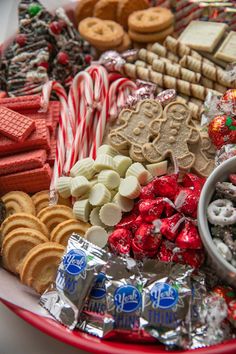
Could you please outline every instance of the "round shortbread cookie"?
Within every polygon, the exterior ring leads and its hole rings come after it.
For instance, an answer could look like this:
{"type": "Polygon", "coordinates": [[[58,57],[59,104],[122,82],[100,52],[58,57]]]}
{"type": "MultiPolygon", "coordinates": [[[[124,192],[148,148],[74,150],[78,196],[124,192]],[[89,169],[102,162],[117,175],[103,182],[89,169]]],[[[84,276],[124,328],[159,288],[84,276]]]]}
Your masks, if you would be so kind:
{"type": "Polygon", "coordinates": [[[118,5],[117,14],[117,22],[123,26],[123,28],[127,30],[128,28],[128,19],[131,14],[135,11],[147,9],[149,6],[148,1],[144,0],[132,0],[134,1],[128,0],[120,0],[118,5]]]}
{"type": "Polygon", "coordinates": [[[46,191],[41,191],[33,195],[31,198],[35,206],[36,211],[36,215],[43,209],[49,206],[49,191],[45,190],[46,191]]]}
{"type": "Polygon", "coordinates": [[[109,20],[116,21],[116,17],[118,4],[118,0],[99,0],[95,5],[93,13],[93,16],[104,20],[109,20]]]}
{"type": "Polygon", "coordinates": [[[122,27],[117,23],[113,21],[103,20],[97,18],[93,18],[89,17],[80,22],[78,29],[82,37],[88,41],[91,44],[96,47],[102,46],[104,48],[110,49],[110,48],[121,44],[124,35],[124,31],[122,27]]]}
{"type": "Polygon", "coordinates": [[[2,199],[5,205],[7,216],[17,213],[21,213],[21,212],[30,214],[35,215],[36,213],[34,204],[32,200],[29,195],[21,191],[11,191],[3,196],[2,199]]]}
{"type": "Polygon", "coordinates": [[[174,27],[172,26],[169,27],[163,30],[162,31],[145,34],[143,34],[129,30],[129,32],[128,32],[131,39],[137,42],[144,43],[154,42],[164,40],[167,36],[172,34],[174,31],[174,27]]]}
{"type": "Polygon", "coordinates": [[[152,7],[154,8],[146,9],[147,10],[136,11],[129,16],[128,23],[129,29],[135,32],[142,33],[148,33],[161,31],[169,27],[174,21],[174,17],[171,11],[168,9],[160,7],[152,7]]]}
{"type": "Polygon", "coordinates": [[[75,10],[75,17],[78,22],[88,17],[92,17],[93,15],[93,11],[94,7],[98,1],[99,0],[79,0],[75,10]]]}
{"type": "Polygon", "coordinates": [[[66,206],[62,205],[53,205],[55,206],[50,206],[40,211],[38,215],[38,218],[46,225],[50,232],[59,224],[66,220],[73,219],[75,218],[72,209],[66,206]]]}
{"type": "Polygon", "coordinates": [[[62,244],[63,246],[67,246],[68,240],[70,236],[74,233],[81,235],[79,236],[83,236],[87,230],[91,227],[91,225],[82,221],[79,221],[72,219],[71,220],[67,220],[59,224],[55,227],[51,233],[50,237],[50,241],[52,242],[56,242],[62,244]]]}

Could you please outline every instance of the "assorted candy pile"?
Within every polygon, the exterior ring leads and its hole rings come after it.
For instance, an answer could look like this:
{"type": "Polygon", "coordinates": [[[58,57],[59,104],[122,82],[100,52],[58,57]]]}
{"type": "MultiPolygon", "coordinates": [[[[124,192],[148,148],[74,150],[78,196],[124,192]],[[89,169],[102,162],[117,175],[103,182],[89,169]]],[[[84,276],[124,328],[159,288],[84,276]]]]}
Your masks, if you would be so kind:
{"type": "MultiPolygon", "coordinates": [[[[187,26],[190,13],[200,5],[184,1],[174,6],[170,1],[80,0],[75,7],[74,16],[78,23],[76,28],[62,8],[56,9],[54,14],[49,13],[38,0],[20,0],[19,5],[19,31],[2,56],[0,72],[0,205],[1,263],[4,269],[16,275],[23,284],[32,288],[40,297],[40,304],[57,320],[71,330],[79,330],[100,338],[136,342],[161,342],[168,350],[201,348],[234,338],[236,325],[236,295],[234,290],[226,285],[225,270],[212,270],[199,231],[198,206],[205,182],[215,167],[236,154],[236,86],[234,65],[227,71],[225,63],[235,56],[228,49],[233,47],[235,32],[228,33],[226,24],[212,22],[194,21],[187,26]],[[92,52],[97,61],[90,64],[92,52]],[[184,27],[185,31],[177,38],[184,27]]],[[[215,249],[221,257],[231,264],[232,275],[236,270],[236,174],[230,174],[227,181],[216,182],[214,197],[207,208],[207,217],[215,249]]]]}

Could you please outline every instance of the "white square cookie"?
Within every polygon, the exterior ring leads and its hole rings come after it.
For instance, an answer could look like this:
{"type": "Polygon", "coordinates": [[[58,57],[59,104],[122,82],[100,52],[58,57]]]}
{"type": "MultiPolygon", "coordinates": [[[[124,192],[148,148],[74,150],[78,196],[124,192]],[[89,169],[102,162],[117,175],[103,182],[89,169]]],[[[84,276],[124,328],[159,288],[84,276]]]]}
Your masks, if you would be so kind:
{"type": "Polygon", "coordinates": [[[231,62],[236,61],[236,33],[235,31],[231,31],[225,39],[215,54],[215,58],[223,60],[227,62],[231,62]]]}
{"type": "Polygon", "coordinates": [[[213,52],[220,40],[224,34],[227,28],[226,24],[214,22],[198,21],[192,21],[186,28],[179,37],[179,41],[184,44],[194,49],[204,51],[211,53],[213,52]]]}

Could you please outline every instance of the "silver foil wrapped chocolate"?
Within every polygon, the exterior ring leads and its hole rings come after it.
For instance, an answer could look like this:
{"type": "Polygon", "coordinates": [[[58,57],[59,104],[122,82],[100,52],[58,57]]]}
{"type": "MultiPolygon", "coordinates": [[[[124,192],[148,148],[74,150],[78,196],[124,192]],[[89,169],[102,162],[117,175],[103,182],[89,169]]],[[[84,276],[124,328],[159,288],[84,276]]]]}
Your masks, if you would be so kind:
{"type": "Polygon", "coordinates": [[[78,321],[79,316],[84,306],[84,304],[89,294],[98,274],[106,263],[108,258],[107,252],[93,244],[76,234],[73,234],[69,239],[66,251],[62,259],[57,272],[55,283],[41,296],[40,301],[41,306],[48,310],[53,317],[70,329],[74,329],[78,321]]]}

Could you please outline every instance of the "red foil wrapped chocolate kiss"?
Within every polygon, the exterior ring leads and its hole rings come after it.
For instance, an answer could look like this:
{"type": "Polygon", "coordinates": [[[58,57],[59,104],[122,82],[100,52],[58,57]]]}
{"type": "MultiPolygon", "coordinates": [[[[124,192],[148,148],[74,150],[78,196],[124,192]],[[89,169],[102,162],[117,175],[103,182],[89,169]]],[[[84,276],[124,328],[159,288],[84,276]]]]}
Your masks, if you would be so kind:
{"type": "Polygon", "coordinates": [[[155,233],[155,229],[154,225],[145,223],[144,223],[136,230],[134,238],[132,242],[132,248],[135,258],[140,259],[144,258],[145,257],[150,257],[150,258],[155,256],[157,252],[161,242],[161,236],[159,233],[155,233]]]}
{"type": "Polygon", "coordinates": [[[202,242],[196,226],[191,222],[185,219],[185,223],[182,229],[178,235],[175,241],[176,246],[177,246],[182,249],[202,249],[202,242]]]}
{"type": "Polygon", "coordinates": [[[177,181],[178,177],[178,175],[176,174],[171,174],[173,175],[168,175],[160,177],[157,177],[153,179],[154,193],[155,191],[156,196],[161,197],[165,197],[171,199],[169,200],[174,200],[179,188],[177,181]]]}
{"type": "Polygon", "coordinates": [[[124,228],[119,228],[121,229],[117,229],[110,234],[108,240],[108,244],[110,248],[112,251],[113,252],[117,254],[124,254],[128,255],[130,251],[132,238],[132,233],[128,230],[124,228]]]}
{"type": "Polygon", "coordinates": [[[176,197],[174,204],[175,204],[177,210],[185,215],[194,218],[198,217],[197,216],[197,210],[200,194],[200,192],[189,188],[184,188],[179,191],[179,192],[176,197]]]}

